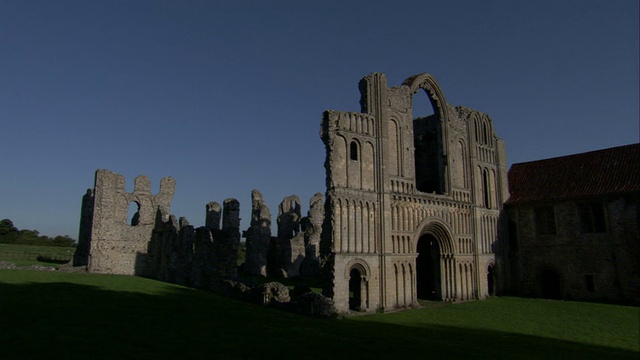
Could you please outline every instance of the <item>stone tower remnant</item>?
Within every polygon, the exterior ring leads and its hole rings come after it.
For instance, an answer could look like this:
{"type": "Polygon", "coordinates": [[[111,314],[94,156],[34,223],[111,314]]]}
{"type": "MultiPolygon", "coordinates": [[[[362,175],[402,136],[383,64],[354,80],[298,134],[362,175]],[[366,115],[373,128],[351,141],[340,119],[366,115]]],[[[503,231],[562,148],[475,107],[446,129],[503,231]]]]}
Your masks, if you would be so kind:
{"type": "Polygon", "coordinates": [[[75,265],[87,265],[89,272],[94,272],[133,275],[148,275],[147,254],[147,245],[152,235],[157,219],[164,221],[169,219],[170,206],[175,190],[175,180],[168,176],[161,180],[159,193],[154,196],[151,192],[151,181],[145,176],[138,176],[134,181],[134,191],[130,193],[125,191],[125,177],[108,170],[96,170],[94,189],[88,191],[83,200],[79,246],[82,250],[74,259],[75,265]],[[137,205],[137,211],[131,219],[127,219],[129,204],[137,205]]]}
{"type": "Polygon", "coordinates": [[[246,256],[244,266],[244,271],[252,275],[267,276],[267,258],[271,236],[271,215],[268,206],[264,201],[262,195],[258,190],[254,189],[251,194],[252,202],[252,208],[251,223],[249,229],[245,232],[246,242],[246,256]]]}

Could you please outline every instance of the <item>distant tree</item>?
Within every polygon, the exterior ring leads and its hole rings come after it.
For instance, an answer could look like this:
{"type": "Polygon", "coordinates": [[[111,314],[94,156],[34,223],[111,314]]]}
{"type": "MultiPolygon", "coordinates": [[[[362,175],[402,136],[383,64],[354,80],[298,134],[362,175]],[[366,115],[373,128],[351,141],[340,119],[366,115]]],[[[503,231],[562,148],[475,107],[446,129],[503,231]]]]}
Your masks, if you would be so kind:
{"type": "Polygon", "coordinates": [[[47,239],[43,239],[39,236],[39,232],[26,229],[18,230],[19,237],[16,243],[20,244],[33,245],[45,245],[47,239]]]}
{"type": "Polygon", "coordinates": [[[75,246],[75,241],[67,235],[63,236],[56,236],[53,240],[52,242],[54,246],[66,247],[70,247],[75,246]]]}
{"type": "Polygon", "coordinates": [[[2,219],[4,220],[0,220],[0,243],[15,243],[19,237],[18,230],[13,224],[11,220],[7,219],[2,219]]]}
{"type": "Polygon", "coordinates": [[[35,230],[22,229],[22,230],[17,229],[9,219],[0,220],[0,243],[6,243],[43,246],[75,246],[75,241],[67,235],[63,236],[56,236],[54,239],[47,236],[40,235],[39,231],[35,230]]]}
{"type": "Polygon", "coordinates": [[[0,220],[0,236],[3,236],[9,233],[19,231],[15,227],[10,219],[2,219],[4,220],[0,220]]]}

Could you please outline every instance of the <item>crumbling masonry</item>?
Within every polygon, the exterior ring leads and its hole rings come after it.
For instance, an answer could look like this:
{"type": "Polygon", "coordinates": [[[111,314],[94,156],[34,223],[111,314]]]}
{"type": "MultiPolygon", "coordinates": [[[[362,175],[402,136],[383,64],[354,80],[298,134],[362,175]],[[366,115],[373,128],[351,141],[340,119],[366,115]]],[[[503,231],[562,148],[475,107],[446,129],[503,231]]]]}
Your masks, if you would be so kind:
{"type": "MultiPolygon", "coordinates": [[[[175,180],[170,177],[162,178],[159,195],[152,195],[150,191],[151,184],[147,177],[141,175],[135,179],[135,187],[132,193],[125,192],[125,177],[107,170],[96,170],[95,187],[89,190],[83,198],[79,242],[74,258],[74,266],[86,266],[89,272],[135,275],[155,278],[164,281],[200,288],[210,288],[215,281],[221,279],[235,279],[238,274],[238,254],[240,239],[239,202],[234,199],[226,199],[221,207],[216,201],[206,204],[205,227],[195,228],[184,218],[176,219],[170,212],[170,205],[175,189],[175,180]],[[131,220],[126,219],[130,203],[135,203],[138,210],[131,220]]],[[[250,228],[244,233],[247,240],[247,254],[243,269],[247,274],[264,276],[289,277],[301,275],[318,275],[320,268],[318,252],[321,226],[324,214],[322,193],[313,197],[309,217],[300,217],[300,199],[294,195],[285,198],[279,207],[278,226],[279,237],[272,237],[270,212],[259,191],[252,190],[252,219],[250,228]]]]}
{"type": "MultiPolygon", "coordinates": [[[[433,76],[422,74],[410,77],[400,86],[388,87],[385,75],[373,73],[360,81],[361,112],[326,111],[322,117],[321,137],[326,147],[326,200],[320,192],[311,199],[308,216],[302,218],[300,200],[296,195],[285,198],[278,208],[277,237],[271,234],[272,216],[259,191],[253,190],[251,224],[244,233],[247,243],[246,261],[240,269],[251,275],[289,277],[301,275],[324,275],[329,279],[325,294],[332,297],[338,311],[370,311],[415,306],[419,298],[455,301],[485,298],[504,286],[506,279],[496,271],[505,267],[499,237],[501,208],[507,197],[505,144],[494,134],[491,117],[475,110],[449,105],[433,76]],[[423,92],[434,111],[434,115],[414,118],[414,93],[423,92]]],[[[133,193],[125,192],[124,177],[106,170],[97,170],[94,190],[89,190],[83,199],[79,242],[74,265],[87,265],[88,271],[146,276],[205,289],[214,279],[233,278],[238,274],[237,259],[240,238],[239,205],[235,199],[226,199],[222,207],[214,202],[206,204],[206,226],[195,229],[184,219],[178,220],[169,213],[176,182],[170,177],[162,179],[159,194],[151,195],[149,178],[137,177],[133,193]],[[127,218],[127,208],[132,201],[140,208],[130,224],[127,218]]]]}
{"type": "Polygon", "coordinates": [[[206,287],[210,279],[233,277],[237,275],[237,260],[240,237],[239,226],[239,205],[236,199],[225,199],[222,217],[222,227],[220,227],[220,204],[210,202],[207,207],[206,227],[195,229],[182,217],[179,222],[170,212],[170,206],[175,190],[175,180],[168,176],[161,180],[159,193],[152,196],[150,179],[142,175],[135,179],[134,191],[130,193],[125,192],[125,178],[108,170],[96,170],[94,190],[89,189],[83,199],[78,247],[74,256],[74,266],[86,266],[89,272],[147,276],[170,282],[198,287],[206,287]],[[129,203],[136,203],[138,210],[129,222],[127,218],[129,203]]]}

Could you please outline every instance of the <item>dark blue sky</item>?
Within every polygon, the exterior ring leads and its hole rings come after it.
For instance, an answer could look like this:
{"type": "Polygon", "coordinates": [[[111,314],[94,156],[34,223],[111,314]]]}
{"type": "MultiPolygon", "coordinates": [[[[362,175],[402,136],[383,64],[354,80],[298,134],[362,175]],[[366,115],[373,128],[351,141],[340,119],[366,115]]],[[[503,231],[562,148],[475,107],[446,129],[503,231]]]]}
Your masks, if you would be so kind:
{"type": "Polygon", "coordinates": [[[427,71],[437,79],[449,103],[483,110],[493,118],[497,134],[506,141],[509,164],[638,142],[639,112],[638,1],[323,1],[311,4],[303,1],[60,1],[1,0],[0,4],[0,109],[2,169],[0,173],[0,218],[11,218],[18,228],[39,229],[43,234],[77,236],[81,197],[93,184],[94,171],[102,167],[124,175],[131,190],[134,177],[143,173],[151,178],[154,191],[163,176],[174,176],[178,185],[171,212],[202,226],[206,202],[235,197],[241,202],[243,229],[249,226],[251,189],[261,189],[274,216],[283,196],[300,194],[305,212],[312,194],[325,191],[324,147],[318,135],[323,110],[359,111],[357,81],[371,72],[385,72],[391,85],[400,85],[406,77],[427,71]]]}

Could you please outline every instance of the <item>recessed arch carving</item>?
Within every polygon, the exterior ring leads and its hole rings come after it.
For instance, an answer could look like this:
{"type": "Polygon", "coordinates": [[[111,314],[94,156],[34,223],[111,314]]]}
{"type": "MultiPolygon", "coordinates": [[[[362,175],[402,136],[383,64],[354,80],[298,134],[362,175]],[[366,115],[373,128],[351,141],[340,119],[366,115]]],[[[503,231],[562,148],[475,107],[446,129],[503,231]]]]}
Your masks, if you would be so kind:
{"type": "Polygon", "coordinates": [[[446,109],[446,100],[439,86],[433,76],[427,73],[423,73],[406,78],[402,85],[409,86],[411,95],[422,89],[426,92],[431,102],[434,109],[441,120],[444,123],[448,122],[448,117],[446,109]]]}
{"type": "MultiPolygon", "coordinates": [[[[444,255],[453,255],[454,251],[453,238],[451,229],[441,219],[432,217],[427,217],[420,223],[414,236],[414,239],[418,239],[425,234],[429,234],[435,237],[440,245],[441,253],[444,255]]],[[[414,246],[418,242],[414,242],[414,246]]],[[[417,247],[414,251],[417,252],[417,247]]]]}
{"type": "Polygon", "coordinates": [[[348,262],[347,266],[345,268],[344,277],[345,279],[349,279],[351,270],[356,269],[358,269],[361,273],[363,277],[367,277],[370,276],[371,272],[370,268],[366,261],[362,259],[358,258],[357,258],[348,262]]]}

